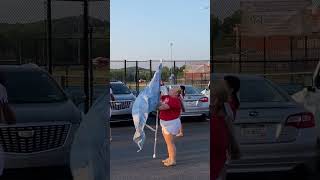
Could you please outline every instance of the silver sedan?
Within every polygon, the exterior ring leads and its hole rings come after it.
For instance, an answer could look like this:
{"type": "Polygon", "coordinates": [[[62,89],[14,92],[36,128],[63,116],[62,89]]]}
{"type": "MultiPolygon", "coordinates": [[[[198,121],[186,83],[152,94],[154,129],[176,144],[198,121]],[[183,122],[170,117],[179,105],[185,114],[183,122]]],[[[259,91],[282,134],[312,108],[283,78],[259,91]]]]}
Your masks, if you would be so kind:
{"type": "MultiPolygon", "coordinates": [[[[185,108],[185,112],[184,112],[180,115],[183,117],[201,117],[201,120],[205,120],[209,113],[209,100],[207,96],[202,95],[200,91],[194,87],[190,85],[182,85],[185,86],[185,90],[186,94],[184,99],[183,102],[185,108]]],[[[180,85],[167,85],[168,89],[176,87],[180,87],[180,85]]]]}
{"type": "MultiPolygon", "coordinates": [[[[238,160],[233,160],[228,163],[228,172],[255,172],[278,171],[283,171],[290,170],[301,165],[312,168],[313,162],[317,156],[317,140],[314,115],[306,110],[305,108],[294,101],[289,95],[276,85],[270,81],[262,77],[246,75],[237,75],[240,79],[241,83],[240,94],[240,98],[241,106],[234,123],[236,133],[240,146],[242,157],[238,160]]],[[[216,74],[213,79],[222,79],[223,75],[216,74]]]]}

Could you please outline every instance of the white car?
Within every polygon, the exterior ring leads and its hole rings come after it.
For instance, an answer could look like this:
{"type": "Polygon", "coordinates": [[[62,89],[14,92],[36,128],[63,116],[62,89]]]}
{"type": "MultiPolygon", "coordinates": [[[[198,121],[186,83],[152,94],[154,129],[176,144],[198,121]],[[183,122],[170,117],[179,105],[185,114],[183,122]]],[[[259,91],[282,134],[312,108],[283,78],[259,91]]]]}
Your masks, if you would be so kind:
{"type": "Polygon", "coordinates": [[[136,98],[134,94],[132,92],[123,82],[119,81],[115,82],[110,82],[110,84],[113,94],[115,98],[115,101],[111,101],[112,116],[111,119],[112,122],[129,121],[133,120],[132,119],[132,107],[134,102],[136,98]]]}
{"type": "MultiPolygon", "coordinates": [[[[186,94],[184,99],[183,102],[185,108],[185,112],[184,112],[180,115],[183,117],[200,117],[201,120],[205,120],[206,118],[209,114],[209,98],[201,94],[201,92],[197,89],[190,85],[182,85],[186,87],[185,88],[186,94]]],[[[180,85],[167,85],[167,87],[168,89],[178,87],[180,87],[180,85]]]]}
{"type": "Polygon", "coordinates": [[[315,114],[316,124],[317,132],[318,142],[320,142],[320,97],[320,62],[319,62],[314,73],[313,78],[312,86],[308,88],[306,88],[299,92],[292,95],[293,99],[294,99],[298,102],[304,105],[304,107],[310,111],[315,114]]]}
{"type": "MultiPolygon", "coordinates": [[[[304,166],[313,171],[314,161],[318,156],[317,151],[317,139],[314,115],[300,104],[296,102],[280,87],[267,79],[259,76],[249,75],[236,75],[240,80],[241,84],[240,91],[240,101],[241,105],[234,123],[235,133],[240,145],[240,150],[242,155],[239,160],[231,160],[228,164],[228,172],[236,172],[234,173],[249,172],[289,171],[297,167],[304,166]]],[[[224,75],[216,74],[213,81],[223,79],[224,75]]]]}

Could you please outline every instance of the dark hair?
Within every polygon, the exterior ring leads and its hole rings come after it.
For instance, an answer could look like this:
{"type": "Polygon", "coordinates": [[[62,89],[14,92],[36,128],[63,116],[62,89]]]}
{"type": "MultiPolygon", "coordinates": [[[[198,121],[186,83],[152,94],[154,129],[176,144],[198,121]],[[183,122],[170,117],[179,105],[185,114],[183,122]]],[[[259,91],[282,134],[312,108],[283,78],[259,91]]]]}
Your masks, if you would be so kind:
{"type": "Polygon", "coordinates": [[[237,96],[237,94],[240,89],[240,79],[238,77],[230,75],[226,76],[224,76],[224,79],[229,87],[230,88],[234,89],[233,90],[231,96],[232,94],[232,98],[234,98],[236,100],[237,106],[240,106],[240,102],[237,96]]]}
{"type": "Polygon", "coordinates": [[[181,85],[180,87],[182,91],[181,93],[184,98],[185,94],[185,86],[181,85]]]}

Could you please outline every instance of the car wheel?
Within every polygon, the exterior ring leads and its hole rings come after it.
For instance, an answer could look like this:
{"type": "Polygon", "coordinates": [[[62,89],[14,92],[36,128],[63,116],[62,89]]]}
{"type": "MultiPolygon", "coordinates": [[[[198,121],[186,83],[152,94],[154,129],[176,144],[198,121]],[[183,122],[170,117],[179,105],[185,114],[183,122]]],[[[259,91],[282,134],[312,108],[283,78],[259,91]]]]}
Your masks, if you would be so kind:
{"type": "Polygon", "coordinates": [[[57,170],[58,171],[57,174],[58,176],[67,178],[68,179],[72,178],[73,177],[72,175],[71,168],[68,166],[64,166],[66,167],[62,167],[57,170]]]}
{"type": "Polygon", "coordinates": [[[203,122],[207,120],[207,116],[205,115],[203,115],[199,117],[201,122],[203,122]]]}
{"type": "Polygon", "coordinates": [[[315,160],[311,162],[297,166],[295,169],[295,176],[300,177],[303,179],[307,177],[312,177],[318,173],[319,169],[319,162],[318,158],[315,158],[315,160]]]}

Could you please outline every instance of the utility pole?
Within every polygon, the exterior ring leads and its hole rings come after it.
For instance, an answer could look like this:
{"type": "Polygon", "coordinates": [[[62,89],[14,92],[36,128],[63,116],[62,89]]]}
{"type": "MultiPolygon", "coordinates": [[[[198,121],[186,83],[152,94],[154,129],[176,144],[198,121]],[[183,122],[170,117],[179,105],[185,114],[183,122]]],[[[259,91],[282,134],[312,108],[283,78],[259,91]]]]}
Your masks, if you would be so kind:
{"type": "Polygon", "coordinates": [[[85,101],[85,108],[84,110],[86,114],[89,110],[90,102],[90,98],[89,89],[90,91],[89,82],[89,55],[88,48],[89,50],[88,43],[88,0],[83,0],[83,49],[82,47],[83,53],[82,59],[83,61],[84,81],[84,85],[85,101]]]}

